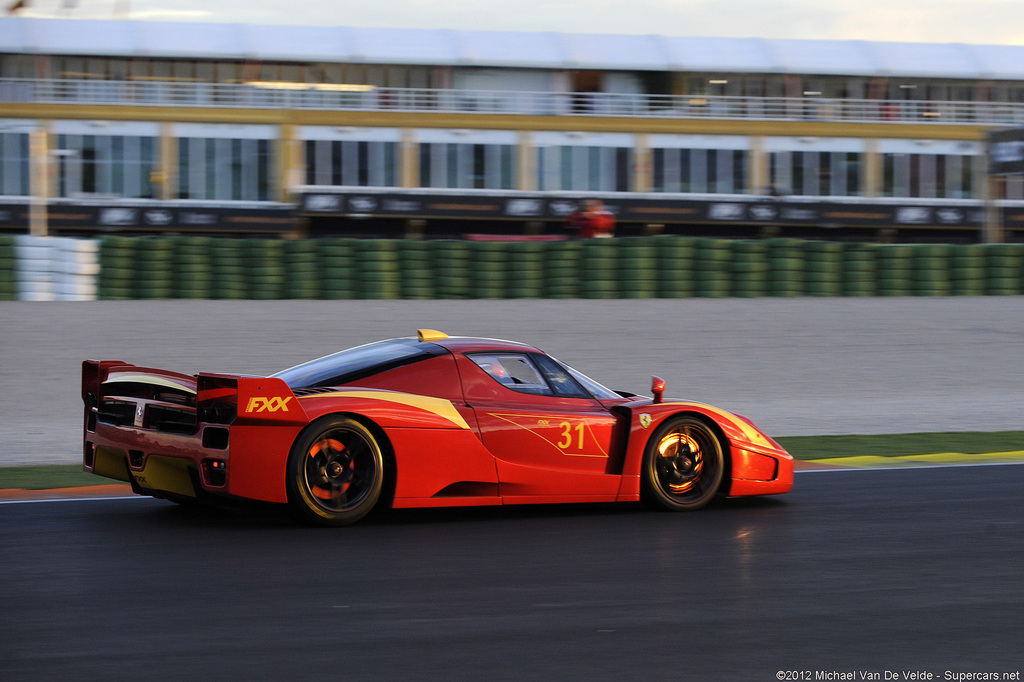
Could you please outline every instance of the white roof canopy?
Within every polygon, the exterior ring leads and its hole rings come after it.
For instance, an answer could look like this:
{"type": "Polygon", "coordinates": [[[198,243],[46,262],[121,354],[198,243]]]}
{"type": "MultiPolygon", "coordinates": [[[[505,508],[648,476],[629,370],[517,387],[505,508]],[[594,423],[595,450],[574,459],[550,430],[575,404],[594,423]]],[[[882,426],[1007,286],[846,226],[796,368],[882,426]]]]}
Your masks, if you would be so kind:
{"type": "Polygon", "coordinates": [[[626,71],[678,71],[726,73],[786,73],[849,76],[893,76],[960,79],[1024,80],[1024,46],[734,38],[676,37],[641,35],[602,35],[544,32],[532,33],[228,24],[19,18],[0,18],[0,53],[314,62],[626,71]]]}

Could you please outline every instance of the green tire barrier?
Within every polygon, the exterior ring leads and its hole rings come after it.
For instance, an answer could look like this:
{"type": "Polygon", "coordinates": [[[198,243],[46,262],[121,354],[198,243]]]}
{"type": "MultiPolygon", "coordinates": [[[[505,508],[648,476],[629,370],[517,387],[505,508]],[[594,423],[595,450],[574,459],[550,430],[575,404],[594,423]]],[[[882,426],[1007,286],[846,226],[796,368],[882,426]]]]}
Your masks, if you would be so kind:
{"type": "Polygon", "coordinates": [[[430,243],[420,240],[404,240],[399,244],[400,297],[404,299],[419,300],[425,300],[434,298],[434,291],[433,272],[430,243]]]}
{"type": "Polygon", "coordinates": [[[209,243],[209,249],[211,280],[211,297],[215,299],[233,300],[249,298],[249,289],[246,264],[245,242],[241,240],[221,237],[211,239],[209,243]]]}
{"type": "Polygon", "coordinates": [[[0,235],[0,300],[16,300],[18,296],[17,280],[16,276],[17,266],[14,238],[8,235],[0,235]]]}
{"type": "Polygon", "coordinates": [[[315,241],[317,274],[321,296],[325,299],[334,300],[351,299],[356,297],[356,286],[357,278],[355,267],[357,259],[356,248],[357,240],[340,238],[342,239],[324,239],[315,241]]]}
{"type": "Polygon", "coordinates": [[[288,299],[321,299],[317,246],[316,242],[311,240],[289,240],[284,242],[284,266],[285,274],[282,297],[288,299]]]}
{"type": "Polygon", "coordinates": [[[260,300],[283,299],[286,274],[284,259],[285,243],[279,240],[265,239],[253,239],[244,241],[243,255],[247,286],[250,298],[260,300]]]}
{"type": "Polygon", "coordinates": [[[951,245],[950,250],[950,267],[951,291],[952,295],[969,296],[977,296],[984,295],[986,278],[984,245],[973,244],[971,245],[951,245]]]}
{"type": "Polygon", "coordinates": [[[952,291],[952,286],[949,251],[948,245],[940,245],[923,244],[913,246],[913,294],[920,296],[949,296],[952,291]]]}
{"type": "Polygon", "coordinates": [[[1022,293],[1021,281],[1022,275],[1022,250],[1024,246],[1016,244],[1001,245],[992,244],[984,246],[986,279],[985,286],[985,295],[1013,295],[1022,293]]]}
{"type": "Polygon", "coordinates": [[[878,248],[876,266],[877,296],[906,296],[912,294],[913,272],[913,247],[906,245],[883,245],[878,248]]]}
{"type": "Polygon", "coordinates": [[[173,271],[172,285],[173,297],[184,299],[208,299],[213,297],[213,269],[210,254],[210,238],[187,236],[173,239],[173,271]]]}
{"type": "Polygon", "coordinates": [[[800,296],[804,294],[804,257],[803,242],[797,239],[785,238],[766,239],[768,266],[768,287],[767,292],[769,296],[784,297],[800,296]]]}
{"type": "Polygon", "coordinates": [[[745,298],[766,296],[768,289],[768,252],[766,244],[762,241],[740,240],[732,243],[732,296],[745,298]]]}
{"type": "Polygon", "coordinates": [[[657,251],[655,245],[648,239],[634,237],[621,240],[618,249],[618,266],[621,297],[626,298],[653,298],[658,296],[658,274],[657,251]]]}
{"type": "Polygon", "coordinates": [[[732,275],[732,255],[731,242],[725,239],[699,238],[695,240],[695,295],[699,297],[717,298],[728,297],[731,291],[732,275]]]}
{"type": "Polygon", "coordinates": [[[618,271],[619,244],[624,240],[616,238],[589,239],[582,243],[581,264],[582,279],[580,289],[581,297],[591,299],[611,299],[620,297],[620,279],[618,271]]]}
{"type": "Polygon", "coordinates": [[[494,299],[505,298],[506,282],[506,276],[507,244],[500,242],[479,241],[470,243],[470,259],[472,266],[469,270],[471,285],[469,293],[474,298],[489,298],[494,299]]]}
{"type": "Polygon", "coordinates": [[[876,265],[877,249],[871,244],[844,244],[842,255],[842,264],[841,292],[842,296],[867,297],[876,295],[876,265]]]}
{"type": "Polygon", "coordinates": [[[355,256],[355,288],[358,299],[400,299],[401,287],[401,273],[399,257],[399,242],[395,240],[368,239],[356,241],[355,256]]]}
{"type": "Polygon", "coordinates": [[[139,239],[134,250],[133,287],[135,298],[148,299],[161,299],[172,298],[175,293],[175,244],[173,238],[157,237],[145,237],[139,239]]]}
{"type": "Polygon", "coordinates": [[[512,242],[507,245],[507,267],[505,275],[506,298],[543,298],[545,290],[545,257],[547,252],[544,243],[538,242],[512,242]]]}
{"type": "Polygon", "coordinates": [[[556,299],[577,298],[581,297],[583,273],[582,267],[583,243],[574,241],[572,242],[551,242],[542,244],[543,262],[544,267],[542,296],[556,299]]]}
{"type": "Polygon", "coordinates": [[[809,296],[822,296],[829,297],[840,296],[843,291],[843,244],[839,242],[812,241],[804,243],[804,279],[805,294],[809,296]]]}
{"type": "Polygon", "coordinates": [[[695,239],[670,235],[659,236],[651,238],[656,250],[658,267],[657,284],[657,296],[663,298],[672,298],[693,297],[695,290],[695,264],[696,252],[695,239]]]}
{"type": "MultiPolygon", "coordinates": [[[[105,300],[150,299],[395,299],[540,298],[569,299],[819,296],[967,296],[1024,294],[1024,244],[949,245],[944,244],[884,245],[799,240],[795,239],[733,240],[662,235],[658,236],[562,241],[477,242],[462,240],[328,239],[290,240],[184,236],[102,237],[98,240],[99,270],[95,283],[98,298],[105,300]]],[[[19,254],[15,237],[0,234],[0,300],[19,300],[19,254]]]]}
{"type": "Polygon", "coordinates": [[[471,285],[469,280],[471,269],[471,243],[459,240],[440,240],[431,242],[431,254],[434,266],[433,281],[436,299],[462,299],[470,297],[471,285]]]}

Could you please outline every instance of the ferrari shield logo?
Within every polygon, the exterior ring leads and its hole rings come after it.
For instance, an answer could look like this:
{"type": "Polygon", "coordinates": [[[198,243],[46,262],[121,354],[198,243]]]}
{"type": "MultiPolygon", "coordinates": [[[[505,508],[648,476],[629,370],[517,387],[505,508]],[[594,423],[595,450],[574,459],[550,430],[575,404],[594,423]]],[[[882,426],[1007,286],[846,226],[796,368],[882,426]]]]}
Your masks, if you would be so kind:
{"type": "Polygon", "coordinates": [[[650,414],[646,413],[642,413],[639,417],[639,421],[641,426],[645,429],[649,427],[652,422],[652,418],[650,414]]]}

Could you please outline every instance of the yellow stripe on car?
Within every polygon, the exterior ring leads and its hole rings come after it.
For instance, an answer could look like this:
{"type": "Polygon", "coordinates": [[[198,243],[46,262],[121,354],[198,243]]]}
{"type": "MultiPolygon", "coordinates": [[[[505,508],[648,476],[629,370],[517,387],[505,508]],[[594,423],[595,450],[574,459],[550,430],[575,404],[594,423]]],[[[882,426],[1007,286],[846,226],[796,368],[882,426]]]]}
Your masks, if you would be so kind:
{"type": "Polygon", "coordinates": [[[317,394],[316,397],[346,397],[378,400],[405,405],[427,411],[450,421],[459,428],[469,430],[470,426],[450,401],[440,398],[410,394],[381,391],[366,391],[354,390],[317,394]]]}

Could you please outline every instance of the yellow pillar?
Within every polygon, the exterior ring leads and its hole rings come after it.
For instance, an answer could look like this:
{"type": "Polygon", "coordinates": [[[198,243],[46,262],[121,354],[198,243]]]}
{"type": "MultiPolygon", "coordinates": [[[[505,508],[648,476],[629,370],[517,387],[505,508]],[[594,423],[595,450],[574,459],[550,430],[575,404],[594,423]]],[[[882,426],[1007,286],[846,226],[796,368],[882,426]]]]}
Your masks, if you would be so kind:
{"type": "Polygon", "coordinates": [[[304,183],[305,155],[305,148],[301,140],[296,139],[294,124],[283,124],[280,128],[276,158],[276,172],[273,181],[275,185],[275,200],[284,203],[291,201],[298,186],[304,183]]]}
{"type": "Polygon", "coordinates": [[[533,143],[533,137],[531,131],[520,131],[516,153],[517,163],[516,162],[517,174],[514,186],[521,191],[537,191],[537,156],[536,149],[533,143]]]}
{"type": "Polygon", "coordinates": [[[417,188],[419,184],[420,169],[419,165],[419,149],[414,129],[402,129],[400,141],[400,156],[399,163],[400,175],[398,179],[399,186],[403,188],[417,188]]]}
{"type": "Polygon", "coordinates": [[[867,139],[865,147],[864,164],[864,175],[863,184],[865,197],[872,198],[881,196],[882,191],[883,171],[882,155],[879,151],[878,139],[867,139]]]}
{"type": "Polygon", "coordinates": [[[48,201],[50,194],[50,183],[49,178],[50,166],[49,131],[44,127],[29,134],[30,174],[29,183],[30,187],[29,218],[30,235],[43,236],[48,235],[48,201]]]}
{"type": "Polygon", "coordinates": [[[631,191],[642,193],[650,192],[653,183],[652,158],[649,136],[643,133],[635,135],[633,173],[631,191]]]}

